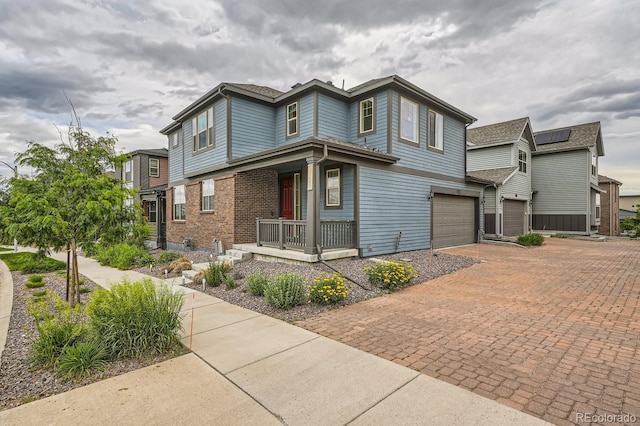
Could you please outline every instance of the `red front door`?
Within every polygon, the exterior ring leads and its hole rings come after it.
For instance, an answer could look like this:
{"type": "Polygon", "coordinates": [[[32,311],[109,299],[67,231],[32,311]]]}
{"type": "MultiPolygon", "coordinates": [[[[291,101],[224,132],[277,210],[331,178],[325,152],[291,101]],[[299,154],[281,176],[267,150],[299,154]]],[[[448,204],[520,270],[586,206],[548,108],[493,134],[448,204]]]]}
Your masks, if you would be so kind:
{"type": "Polygon", "coordinates": [[[280,216],[286,219],[293,220],[294,215],[293,198],[293,176],[289,175],[281,178],[280,183],[280,207],[281,211],[280,216]]]}

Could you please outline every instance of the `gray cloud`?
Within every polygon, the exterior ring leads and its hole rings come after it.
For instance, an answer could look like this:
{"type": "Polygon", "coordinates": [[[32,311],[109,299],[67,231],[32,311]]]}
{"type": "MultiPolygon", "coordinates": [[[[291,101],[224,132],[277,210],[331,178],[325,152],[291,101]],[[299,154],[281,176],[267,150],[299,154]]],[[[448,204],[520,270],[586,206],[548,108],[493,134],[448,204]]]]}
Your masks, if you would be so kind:
{"type": "Polygon", "coordinates": [[[63,90],[77,107],[85,107],[89,105],[93,96],[112,90],[103,82],[74,65],[63,65],[56,67],[48,65],[30,64],[20,65],[0,62],[0,106],[18,105],[23,106],[33,111],[38,111],[48,113],[56,113],[70,107],[64,95],[63,90]]]}

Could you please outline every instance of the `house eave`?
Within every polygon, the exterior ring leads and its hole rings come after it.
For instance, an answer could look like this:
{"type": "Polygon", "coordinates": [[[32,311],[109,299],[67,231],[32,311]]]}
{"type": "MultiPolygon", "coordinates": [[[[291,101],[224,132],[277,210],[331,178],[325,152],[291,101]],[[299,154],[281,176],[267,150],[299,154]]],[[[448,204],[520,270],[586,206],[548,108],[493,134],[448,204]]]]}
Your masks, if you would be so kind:
{"type": "Polygon", "coordinates": [[[469,151],[472,150],[476,150],[484,148],[488,148],[506,145],[513,144],[517,142],[517,141],[513,140],[515,141],[511,141],[497,142],[495,143],[478,145],[476,144],[469,146],[468,145],[466,149],[469,151]]]}
{"type": "Polygon", "coordinates": [[[167,135],[178,129],[181,125],[181,123],[176,121],[173,122],[162,129],[158,132],[164,135],[167,135]]]}

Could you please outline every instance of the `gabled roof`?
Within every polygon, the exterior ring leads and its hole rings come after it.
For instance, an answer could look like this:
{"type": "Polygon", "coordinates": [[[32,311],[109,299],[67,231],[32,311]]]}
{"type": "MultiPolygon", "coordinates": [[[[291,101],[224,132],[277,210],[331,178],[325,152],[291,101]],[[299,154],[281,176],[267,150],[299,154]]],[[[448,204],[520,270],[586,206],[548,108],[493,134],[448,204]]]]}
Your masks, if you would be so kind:
{"type": "Polygon", "coordinates": [[[601,126],[600,122],[595,122],[541,131],[534,134],[536,136],[546,133],[564,130],[571,130],[567,140],[562,142],[548,143],[542,145],[538,145],[536,154],[541,154],[566,151],[596,147],[598,156],[604,156],[604,151],[601,132],[601,126]]]}
{"type": "Polygon", "coordinates": [[[173,117],[173,122],[159,132],[166,135],[179,127],[179,122],[187,118],[193,113],[210,104],[220,97],[225,97],[230,93],[249,98],[255,101],[275,105],[289,101],[301,95],[315,90],[321,91],[339,99],[343,99],[347,102],[361,98],[371,92],[382,90],[386,88],[393,88],[412,95],[423,100],[441,110],[459,118],[467,123],[473,123],[476,119],[472,116],[438,98],[426,91],[396,75],[373,79],[347,90],[336,87],[330,82],[325,82],[315,79],[303,84],[296,84],[291,90],[284,92],[265,86],[252,84],[230,83],[222,83],[210,90],[173,117]]]}
{"type": "Polygon", "coordinates": [[[498,185],[502,185],[506,183],[515,173],[518,169],[517,165],[512,167],[489,169],[473,171],[468,171],[467,174],[471,178],[490,183],[498,185]]]}
{"type": "Polygon", "coordinates": [[[535,151],[536,147],[529,118],[525,117],[517,119],[479,127],[471,128],[467,129],[467,149],[476,149],[484,147],[508,144],[517,142],[522,138],[530,142],[531,151],[535,151]]]}
{"type": "Polygon", "coordinates": [[[622,183],[612,178],[602,175],[598,175],[598,184],[605,183],[613,183],[617,185],[622,185],[622,183]]]}

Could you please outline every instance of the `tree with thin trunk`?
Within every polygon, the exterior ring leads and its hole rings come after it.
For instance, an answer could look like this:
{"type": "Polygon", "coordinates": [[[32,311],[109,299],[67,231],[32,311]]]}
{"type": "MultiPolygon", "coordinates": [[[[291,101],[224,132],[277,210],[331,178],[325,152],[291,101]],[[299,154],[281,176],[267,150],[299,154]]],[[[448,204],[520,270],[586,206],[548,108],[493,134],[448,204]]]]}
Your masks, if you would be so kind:
{"type": "Polygon", "coordinates": [[[122,181],[107,174],[107,170],[121,167],[126,158],[115,154],[116,138],[111,135],[95,138],[78,126],[70,126],[67,140],[52,148],[32,141],[28,143],[28,149],[15,157],[19,165],[35,170],[31,176],[24,175],[11,179],[8,192],[9,198],[2,215],[2,219],[9,235],[16,238],[24,244],[37,246],[43,255],[51,249],[57,250],[68,249],[71,255],[70,268],[70,302],[72,306],[80,300],[77,251],[79,247],[91,247],[99,237],[109,241],[123,240],[134,233],[139,234],[144,225],[140,207],[127,201],[134,195],[134,190],[126,187],[122,181]]]}

